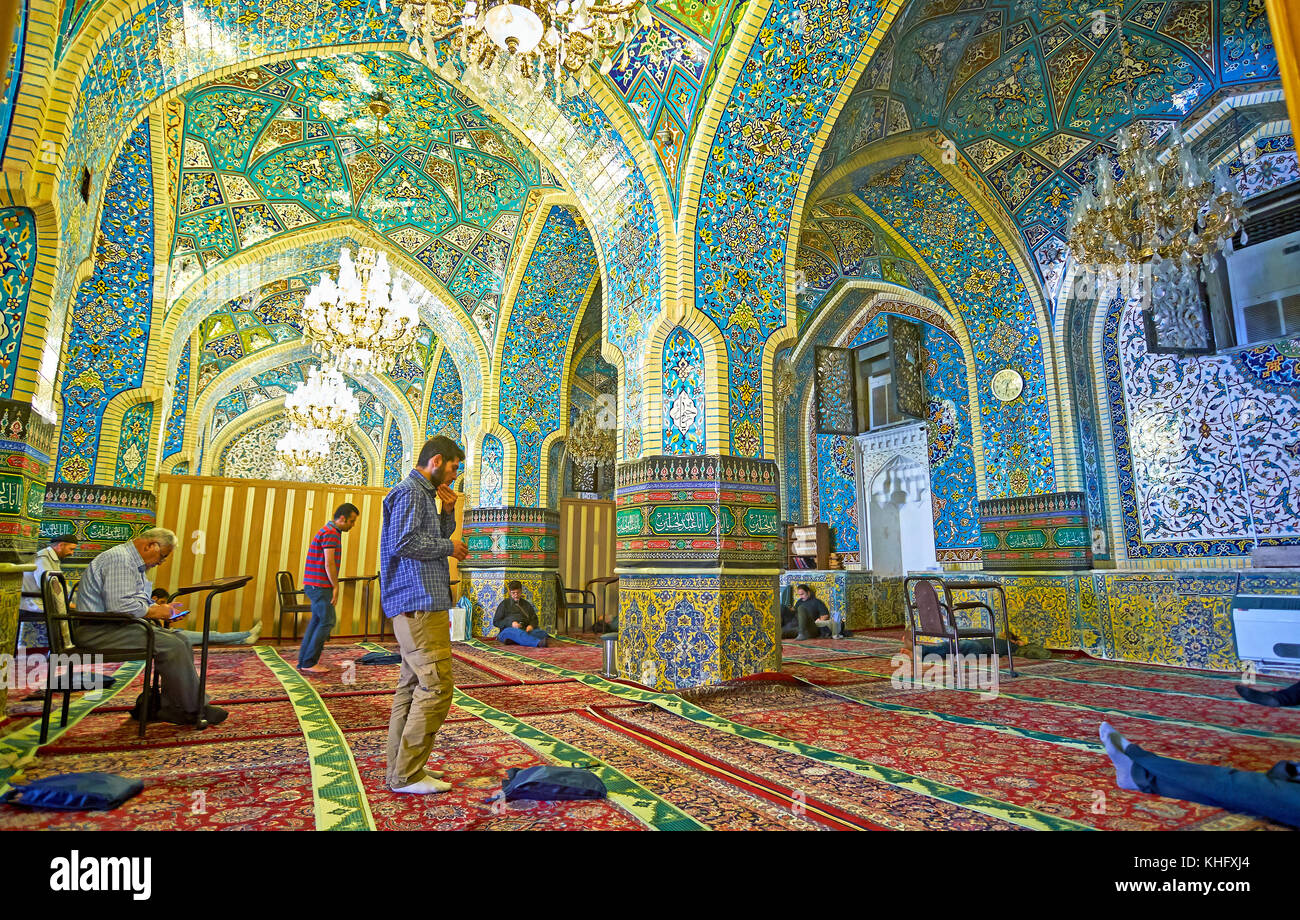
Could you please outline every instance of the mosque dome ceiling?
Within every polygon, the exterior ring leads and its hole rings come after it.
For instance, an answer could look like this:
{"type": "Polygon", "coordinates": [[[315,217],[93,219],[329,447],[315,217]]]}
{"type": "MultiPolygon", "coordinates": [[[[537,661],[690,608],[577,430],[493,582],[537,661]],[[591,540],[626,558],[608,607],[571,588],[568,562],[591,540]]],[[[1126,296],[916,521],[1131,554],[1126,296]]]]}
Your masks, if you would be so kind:
{"type": "MultiPolygon", "coordinates": [[[[1240,87],[1276,86],[1278,68],[1262,0],[1123,0],[1106,8],[1095,0],[915,0],[903,9],[855,88],[833,130],[818,165],[818,178],[850,160],[872,161],[865,149],[876,142],[913,133],[929,134],[951,156],[959,152],[984,180],[986,193],[1012,217],[1036,263],[1041,279],[1060,276],[1045,265],[1045,252],[1062,259],[1064,228],[1081,184],[1091,181],[1091,164],[1100,151],[1112,148],[1116,129],[1136,119],[1147,126],[1153,138],[1163,138],[1173,124],[1199,118],[1240,87]],[[1123,11],[1122,41],[1116,11],[1123,11]]],[[[1207,136],[1198,139],[1213,159],[1261,122],[1286,119],[1281,100],[1263,105],[1220,128],[1217,145],[1207,136]]],[[[855,179],[846,177],[825,191],[837,196],[852,189],[855,179]]]]}
{"type": "Polygon", "coordinates": [[[278,62],[249,69],[190,91],[172,114],[174,123],[168,139],[175,204],[171,294],[174,301],[207,270],[241,252],[302,228],[347,218],[363,223],[424,267],[476,323],[489,343],[528,192],[558,185],[552,175],[522,143],[464,95],[405,55],[374,51],[278,62]],[[370,104],[379,99],[388,112],[377,118],[370,104]]]}

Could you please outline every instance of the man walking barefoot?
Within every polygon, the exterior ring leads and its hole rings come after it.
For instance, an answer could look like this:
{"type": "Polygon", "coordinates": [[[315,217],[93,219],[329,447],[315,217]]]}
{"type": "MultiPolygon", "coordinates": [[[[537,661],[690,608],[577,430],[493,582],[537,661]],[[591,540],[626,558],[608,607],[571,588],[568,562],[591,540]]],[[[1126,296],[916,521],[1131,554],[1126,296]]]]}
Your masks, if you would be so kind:
{"type": "Polygon", "coordinates": [[[458,495],[451,488],[465,454],[452,440],[438,435],[425,443],[409,476],[391,490],[384,500],[380,547],[380,592],[383,614],[390,619],[403,661],[391,713],[387,749],[387,783],[394,792],[413,794],[445,793],[451,786],[425,767],[437,732],[450,709],[453,689],[448,609],[451,605],[448,556],[464,561],[469,552],[464,542],[449,539],[456,528],[454,510],[458,495]]]}

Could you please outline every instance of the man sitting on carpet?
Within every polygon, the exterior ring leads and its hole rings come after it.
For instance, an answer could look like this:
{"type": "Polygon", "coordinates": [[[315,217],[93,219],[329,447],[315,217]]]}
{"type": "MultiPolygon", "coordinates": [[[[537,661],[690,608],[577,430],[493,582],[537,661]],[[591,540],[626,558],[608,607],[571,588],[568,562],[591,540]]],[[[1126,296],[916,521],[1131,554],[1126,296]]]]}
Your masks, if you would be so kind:
{"type": "Polygon", "coordinates": [[[1261,773],[1193,763],[1155,755],[1130,742],[1104,721],[1100,727],[1100,739],[1116,770],[1116,781],[1120,788],[1209,805],[1231,811],[1256,815],[1300,829],[1300,761],[1279,761],[1266,773],[1261,773]]]}
{"type": "MultiPolygon", "coordinates": [[[[227,632],[209,631],[209,645],[256,645],[263,627],[262,621],[258,621],[250,631],[227,632]]],[[[168,592],[162,589],[155,589],[151,595],[153,602],[159,605],[169,605],[173,611],[179,613],[182,609],[180,604],[171,604],[171,597],[168,592]]],[[[203,637],[203,632],[177,628],[173,631],[185,637],[194,645],[201,645],[203,637]]]]}
{"type": "MultiPolygon", "coordinates": [[[[151,602],[152,585],[144,573],[167,560],[175,549],[176,535],[163,527],[145,531],[138,537],[103,552],[92,561],[83,575],[76,592],[76,610],[92,613],[116,613],[128,618],[153,620],[160,624],[168,622],[174,611],[170,606],[151,602]]],[[[180,724],[194,724],[199,717],[198,678],[191,641],[173,631],[156,628],[154,660],[162,681],[161,704],[155,719],[180,724]]],[[[85,622],[74,626],[74,637],[78,645],[93,653],[96,648],[145,651],[146,632],[131,622],[115,623],[85,622]]],[[[214,726],[225,720],[228,714],[224,709],[207,704],[204,700],[204,718],[214,726]]],[[[143,705],[148,696],[147,690],[137,705],[143,705]]]]}
{"type": "Polygon", "coordinates": [[[796,639],[801,640],[821,638],[821,627],[826,627],[832,637],[839,638],[840,623],[834,620],[825,604],[815,596],[812,588],[806,584],[796,585],[797,602],[796,607],[799,629],[796,639]]]}
{"type": "Polygon", "coordinates": [[[522,584],[515,579],[508,584],[508,596],[498,605],[494,618],[494,624],[499,630],[497,641],[507,644],[515,644],[532,647],[547,647],[548,634],[540,628],[538,618],[534,607],[530,602],[522,598],[522,584]]]}

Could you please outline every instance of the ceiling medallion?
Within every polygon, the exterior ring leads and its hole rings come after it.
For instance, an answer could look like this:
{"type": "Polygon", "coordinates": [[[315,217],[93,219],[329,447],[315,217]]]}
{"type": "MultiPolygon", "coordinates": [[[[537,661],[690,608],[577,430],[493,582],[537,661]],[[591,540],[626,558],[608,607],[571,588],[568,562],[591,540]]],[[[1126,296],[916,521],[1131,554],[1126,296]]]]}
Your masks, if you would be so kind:
{"type": "Polygon", "coordinates": [[[633,22],[647,27],[652,19],[644,0],[523,0],[413,0],[404,4],[400,21],[410,37],[410,55],[449,79],[462,77],[467,84],[486,83],[499,90],[503,83],[516,93],[544,94],[550,82],[556,103],[590,86],[592,64],[598,64],[602,75],[611,72],[614,53],[630,36],[633,22]]]}

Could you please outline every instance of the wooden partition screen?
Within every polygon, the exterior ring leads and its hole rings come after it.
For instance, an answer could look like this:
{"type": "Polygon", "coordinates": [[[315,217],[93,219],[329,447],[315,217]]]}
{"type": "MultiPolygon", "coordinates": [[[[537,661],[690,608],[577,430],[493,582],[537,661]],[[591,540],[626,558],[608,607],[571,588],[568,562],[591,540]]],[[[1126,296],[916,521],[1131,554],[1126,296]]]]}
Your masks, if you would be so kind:
{"type": "Polygon", "coordinates": [[[592,578],[613,576],[615,566],[615,503],[611,501],[564,499],[560,505],[560,543],[559,562],[560,572],[566,587],[581,588],[592,578]]]}
{"type": "MultiPolygon", "coordinates": [[[[342,536],[341,576],[377,574],[382,502],[388,490],[381,488],[192,476],[159,475],[157,489],[158,501],[157,524],[176,532],[179,544],[171,559],[154,572],[156,584],[169,590],[221,575],[252,574],[255,580],[243,588],[220,597],[214,602],[213,628],[225,631],[247,629],[261,619],[266,637],[274,634],[277,605],[275,575],[280,569],[293,573],[296,587],[301,587],[306,551],[313,536],[341,503],[351,502],[361,510],[354,529],[342,536]]],[[[367,631],[362,588],[347,586],[340,597],[335,635],[358,635],[367,631]]],[[[378,630],[380,613],[377,583],[372,586],[370,630],[378,630]]],[[[457,539],[463,514],[463,499],[457,505],[457,539]]],[[[455,559],[450,561],[453,580],[457,578],[455,559]]]]}

